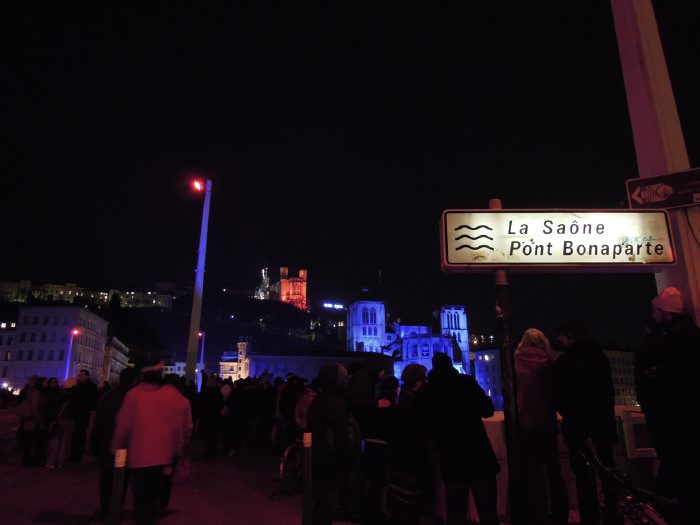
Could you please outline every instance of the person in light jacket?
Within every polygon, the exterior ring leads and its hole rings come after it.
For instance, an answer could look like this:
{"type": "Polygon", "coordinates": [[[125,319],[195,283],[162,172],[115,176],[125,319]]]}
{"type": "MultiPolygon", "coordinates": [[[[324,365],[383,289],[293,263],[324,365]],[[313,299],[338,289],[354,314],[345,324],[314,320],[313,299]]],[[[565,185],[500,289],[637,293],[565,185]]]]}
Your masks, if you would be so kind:
{"type": "Polygon", "coordinates": [[[141,381],[127,393],[118,414],[112,444],[112,451],[127,448],[127,466],[129,470],[134,503],[134,519],[137,524],[154,524],[166,511],[170,495],[172,467],[182,455],[192,433],[192,416],[189,402],[173,385],[165,384],[162,377],[163,361],[158,354],[148,354],[141,371],[141,381]]]}
{"type": "Polygon", "coordinates": [[[568,498],[558,459],[557,428],[553,381],[554,357],[548,338],[538,329],[532,328],[525,331],[515,353],[515,363],[517,394],[518,420],[520,431],[520,442],[523,461],[528,523],[539,524],[547,523],[564,524],[568,523],[568,498]],[[549,495],[549,505],[546,496],[547,491],[549,495]]]}

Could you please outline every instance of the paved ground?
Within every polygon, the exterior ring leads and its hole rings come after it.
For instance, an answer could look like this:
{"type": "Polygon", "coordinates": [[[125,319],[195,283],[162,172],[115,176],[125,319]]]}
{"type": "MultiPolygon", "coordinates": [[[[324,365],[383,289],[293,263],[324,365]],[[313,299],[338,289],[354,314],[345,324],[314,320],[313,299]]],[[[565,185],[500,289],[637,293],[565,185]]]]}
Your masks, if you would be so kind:
{"type": "MultiPolygon", "coordinates": [[[[301,525],[301,495],[276,499],[270,497],[279,487],[275,478],[278,460],[270,451],[257,450],[243,457],[217,460],[195,459],[192,477],[187,483],[173,488],[169,515],[160,522],[164,525],[203,523],[209,525],[234,522],[238,525],[301,525]]],[[[70,525],[84,525],[101,522],[92,513],[99,507],[98,482],[98,464],[88,457],[85,463],[59,470],[21,467],[19,455],[14,448],[13,432],[17,426],[11,425],[0,425],[3,430],[0,434],[0,522],[4,525],[19,525],[40,523],[70,525]]],[[[0,420],[4,419],[7,424],[13,416],[5,411],[0,411],[0,420]]],[[[125,505],[128,516],[132,508],[130,494],[125,505]]],[[[198,456],[197,441],[193,456],[198,456]]]]}

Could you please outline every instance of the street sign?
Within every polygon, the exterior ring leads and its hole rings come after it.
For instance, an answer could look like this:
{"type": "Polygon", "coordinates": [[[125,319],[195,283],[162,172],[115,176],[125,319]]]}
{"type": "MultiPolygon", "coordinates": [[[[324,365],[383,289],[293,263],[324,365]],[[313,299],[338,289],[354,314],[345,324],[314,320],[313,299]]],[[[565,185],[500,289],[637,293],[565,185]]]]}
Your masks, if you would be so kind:
{"type": "Polygon", "coordinates": [[[628,179],[626,183],[629,205],[633,209],[666,209],[700,205],[700,167],[691,170],[654,177],[632,179],[628,179]]]}
{"type": "Polygon", "coordinates": [[[675,263],[675,258],[668,218],[666,211],[640,211],[618,210],[593,211],[587,210],[445,210],[441,222],[441,259],[443,271],[458,272],[489,270],[495,267],[518,269],[544,270],[561,269],[572,271],[616,270],[629,271],[653,271],[675,263]]]}

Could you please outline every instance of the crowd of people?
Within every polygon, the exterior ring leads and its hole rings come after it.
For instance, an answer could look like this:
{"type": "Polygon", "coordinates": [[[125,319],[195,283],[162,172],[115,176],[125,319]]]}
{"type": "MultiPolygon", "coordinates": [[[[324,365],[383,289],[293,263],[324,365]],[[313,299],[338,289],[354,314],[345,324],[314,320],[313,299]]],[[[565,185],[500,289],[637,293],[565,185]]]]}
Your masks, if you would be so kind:
{"type": "MultiPolygon", "coordinates": [[[[209,375],[199,393],[193,384],[173,374],[162,376],[162,358],[157,352],[146,356],[138,369],[125,368],[116,387],[98,389],[84,369],[60,388],[57,380],[33,377],[20,395],[18,412],[22,422],[19,435],[23,464],[59,468],[83,458],[91,415],[94,411],[89,450],[100,460],[101,513],[108,514],[116,449],[127,449],[126,465],[133,496],[136,523],[155,523],[167,508],[173,474],[182,463],[194,432],[203,439],[207,458],[238,456],[255,444],[272,444],[279,453],[307,432],[312,434],[314,525],[328,525],[337,519],[371,524],[417,525],[427,513],[440,518],[448,525],[467,524],[470,494],[480,525],[498,524],[496,475],[501,469],[482,419],[494,416],[494,404],[472,376],[458,373],[448,355],[435,353],[430,371],[418,363],[405,366],[399,379],[393,376],[393,361],[379,354],[365,354],[362,361],[347,367],[329,362],[311,382],[290,374],[284,379],[265,375],[232,381],[209,375]]],[[[602,502],[594,472],[595,461],[614,469],[613,446],[618,441],[611,365],[580,322],[564,322],[551,345],[544,332],[533,328],[524,332],[515,352],[515,380],[517,396],[518,443],[527,524],[569,524],[569,502],[559,460],[558,439],[560,428],[576,483],[577,506],[582,524],[621,524],[616,493],[602,483],[602,502]]],[[[679,500],[685,523],[700,523],[694,501],[698,486],[700,429],[692,415],[698,395],[693,383],[700,347],[700,331],[684,312],[680,292],[669,288],[655,298],[647,338],[637,357],[638,396],[661,463],[657,486],[660,493],[679,500]]]]}

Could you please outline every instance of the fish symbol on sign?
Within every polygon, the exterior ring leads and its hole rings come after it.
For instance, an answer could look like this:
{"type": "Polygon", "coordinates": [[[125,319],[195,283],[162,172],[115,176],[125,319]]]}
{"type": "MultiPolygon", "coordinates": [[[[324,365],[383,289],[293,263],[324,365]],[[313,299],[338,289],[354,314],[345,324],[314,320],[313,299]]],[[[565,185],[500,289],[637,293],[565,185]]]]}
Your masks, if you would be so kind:
{"type": "MultiPolygon", "coordinates": [[[[484,238],[493,241],[494,239],[488,235],[484,234],[478,234],[478,230],[485,229],[490,231],[494,231],[487,225],[481,224],[474,227],[464,224],[455,228],[455,232],[465,229],[471,232],[476,232],[474,236],[467,234],[463,234],[455,237],[455,241],[459,241],[463,239],[468,239],[472,241],[476,241],[484,238]]],[[[469,249],[475,251],[484,248],[493,251],[493,247],[486,244],[482,244],[477,246],[473,246],[465,243],[466,244],[461,244],[455,248],[456,250],[469,249]]]]}

